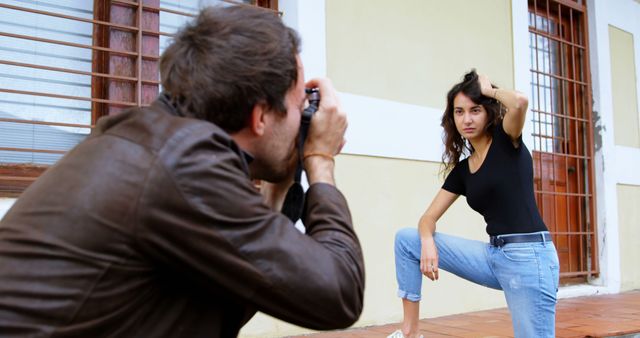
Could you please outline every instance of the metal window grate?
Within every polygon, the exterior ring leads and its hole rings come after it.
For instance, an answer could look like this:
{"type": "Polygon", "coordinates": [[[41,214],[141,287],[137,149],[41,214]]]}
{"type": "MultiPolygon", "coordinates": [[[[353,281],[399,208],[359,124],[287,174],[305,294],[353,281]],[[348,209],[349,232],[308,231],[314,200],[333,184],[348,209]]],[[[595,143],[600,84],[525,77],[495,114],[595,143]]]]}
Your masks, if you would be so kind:
{"type": "Polygon", "coordinates": [[[580,282],[592,277],[598,273],[596,238],[594,180],[593,173],[593,126],[591,114],[591,88],[588,67],[586,5],[581,1],[559,0],[529,0],[529,18],[532,100],[534,149],[533,153],[535,192],[539,209],[545,222],[550,229],[558,250],[561,276],[565,282],[580,282]]]}
{"type": "Polygon", "coordinates": [[[176,30],[186,21],[192,18],[201,7],[214,4],[259,6],[275,12],[277,8],[277,0],[135,0],[71,0],[61,3],[56,0],[7,0],[0,3],[0,196],[16,196],[42,172],[88,135],[99,117],[120,112],[128,107],[147,106],[158,94],[160,82],[157,67],[159,56],[176,30]]]}

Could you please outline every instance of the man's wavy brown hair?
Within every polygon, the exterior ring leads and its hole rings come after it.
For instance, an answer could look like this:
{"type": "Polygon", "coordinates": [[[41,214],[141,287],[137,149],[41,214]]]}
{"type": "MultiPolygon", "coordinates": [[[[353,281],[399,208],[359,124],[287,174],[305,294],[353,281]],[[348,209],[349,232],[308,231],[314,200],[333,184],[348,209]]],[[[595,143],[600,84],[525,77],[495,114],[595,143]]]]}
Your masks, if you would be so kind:
{"type": "Polygon", "coordinates": [[[286,93],[297,82],[298,66],[296,56],[299,52],[300,42],[297,33],[284,25],[281,19],[274,12],[250,6],[232,6],[230,7],[210,7],[202,10],[198,16],[179,31],[160,59],[161,82],[165,93],[181,115],[207,120],[214,123],[229,133],[240,131],[246,124],[255,104],[263,103],[280,115],[287,115],[284,101],[286,93]]]}

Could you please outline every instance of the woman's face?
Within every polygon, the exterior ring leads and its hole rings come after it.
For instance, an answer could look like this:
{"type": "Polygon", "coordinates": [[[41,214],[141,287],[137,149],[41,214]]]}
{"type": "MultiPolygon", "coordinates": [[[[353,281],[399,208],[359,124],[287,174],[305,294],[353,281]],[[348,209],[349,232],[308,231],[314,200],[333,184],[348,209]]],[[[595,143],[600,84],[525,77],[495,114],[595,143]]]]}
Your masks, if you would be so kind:
{"type": "Polygon", "coordinates": [[[461,92],[456,95],[453,101],[453,116],[456,128],[461,135],[467,139],[470,140],[483,136],[485,132],[485,128],[487,124],[488,114],[483,106],[472,101],[471,99],[461,92]]]}

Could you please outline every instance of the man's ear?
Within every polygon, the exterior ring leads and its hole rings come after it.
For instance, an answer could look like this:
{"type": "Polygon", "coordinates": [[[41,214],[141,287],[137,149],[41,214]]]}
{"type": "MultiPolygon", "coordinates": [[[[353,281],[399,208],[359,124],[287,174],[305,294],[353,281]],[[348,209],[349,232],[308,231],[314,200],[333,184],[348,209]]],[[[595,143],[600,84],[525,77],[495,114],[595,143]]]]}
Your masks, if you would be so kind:
{"type": "Polygon", "coordinates": [[[249,120],[249,127],[251,132],[259,136],[263,135],[266,129],[265,118],[268,111],[267,106],[264,102],[259,102],[254,105],[249,120]]]}

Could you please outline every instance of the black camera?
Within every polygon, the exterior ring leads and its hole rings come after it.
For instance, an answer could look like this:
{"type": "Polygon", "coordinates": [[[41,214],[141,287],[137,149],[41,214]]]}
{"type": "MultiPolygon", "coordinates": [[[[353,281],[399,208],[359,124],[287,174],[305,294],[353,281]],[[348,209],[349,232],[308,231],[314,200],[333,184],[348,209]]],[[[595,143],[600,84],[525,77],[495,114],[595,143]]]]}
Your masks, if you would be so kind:
{"type": "Polygon", "coordinates": [[[320,93],[318,88],[306,88],[305,91],[308,97],[309,105],[303,110],[301,118],[300,133],[300,139],[299,148],[302,152],[303,147],[313,115],[318,109],[320,101],[320,93]]]}
{"type": "Polygon", "coordinates": [[[308,107],[304,109],[303,114],[302,112],[303,119],[306,117],[310,118],[317,110],[319,106],[320,98],[320,93],[318,88],[306,88],[305,91],[307,95],[307,98],[309,102],[309,106],[308,107]]]}

